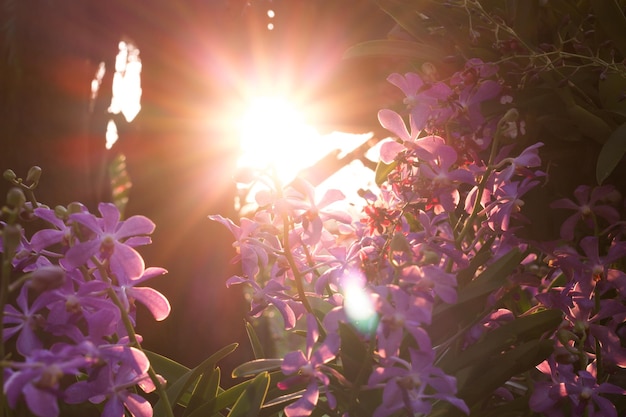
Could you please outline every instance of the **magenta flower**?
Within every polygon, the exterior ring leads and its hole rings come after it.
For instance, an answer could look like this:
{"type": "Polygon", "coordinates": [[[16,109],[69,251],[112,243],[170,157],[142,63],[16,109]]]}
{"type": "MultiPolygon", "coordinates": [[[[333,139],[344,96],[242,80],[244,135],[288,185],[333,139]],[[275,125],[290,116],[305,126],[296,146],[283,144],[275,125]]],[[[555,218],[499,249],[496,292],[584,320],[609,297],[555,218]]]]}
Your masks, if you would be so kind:
{"type": "Polygon", "coordinates": [[[303,235],[302,242],[308,245],[316,245],[321,239],[324,222],[330,219],[335,220],[341,223],[348,224],[352,223],[352,217],[344,210],[331,208],[332,204],[345,199],[345,195],[341,191],[333,189],[329,190],[318,200],[315,195],[315,187],[303,179],[297,178],[291,183],[291,189],[287,190],[287,194],[282,209],[288,210],[294,217],[295,220],[301,222],[303,230],[303,235]]]}
{"type": "Polygon", "coordinates": [[[398,355],[400,347],[406,332],[410,333],[422,350],[428,350],[432,348],[429,336],[421,326],[425,324],[431,324],[432,302],[422,297],[412,296],[398,286],[390,285],[374,288],[378,295],[376,309],[380,315],[380,319],[377,332],[378,340],[378,350],[382,358],[388,358],[398,355]]]}
{"type": "Polygon", "coordinates": [[[60,380],[65,375],[77,375],[81,372],[78,370],[88,362],[83,357],[75,355],[70,346],[54,353],[47,350],[33,350],[24,363],[16,364],[16,371],[10,371],[10,376],[5,380],[4,390],[9,406],[15,410],[19,399],[23,397],[29,409],[38,417],[57,417],[59,413],[58,399],[64,395],[60,385],[60,380]]]}
{"type": "Polygon", "coordinates": [[[140,287],[138,285],[154,277],[168,273],[165,269],[157,267],[149,267],[136,277],[118,277],[118,284],[113,286],[126,311],[132,313],[136,301],[142,303],[150,312],[157,321],[161,321],[168,317],[171,310],[169,302],[163,294],[150,287],[140,287]]]}
{"type": "Polygon", "coordinates": [[[100,203],[98,208],[103,218],[99,218],[89,213],[78,213],[70,215],[71,220],[84,226],[94,233],[94,237],[74,245],[66,252],[65,257],[62,261],[62,265],[67,269],[76,268],[87,263],[93,255],[101,261],[109,260],[112,270],[121,270],[129,276],[140,276],[144,268],[143,259],[133,247],[151,242],[148,236],[154,231],[155,224],[144,216],[133,216],[124,221],[120,221],[120,213],[116,206],[110,203],[100,203]]]}
{"type": "Polygon", "coordinates": [[[144,353],[137,349],[119,346],[123,349],[124,356],[120,356],[121,361],[107,364],[96,369],[94,377],[87,380],[77,382],[66,389],[65,393],[67,402],[71,404],[78,404],[87,401],[98,404],[106,401],[102,413],[102,417],[121,417],[125,415],[125,408],[134,417],[152,417],[152,407],[147,399],[135,393],[130,389],[136,386],[145,387],[149,391],[155,387],[150,381],[147,372],[150,364],[144,353]]]}
{"type": "Polygon", "coordinates": [[[448,100],[453,94],[452,89],[444,83],[438,82],[431,84],[426,84],[417,73],[407,73],[403,76],[397,73],[393,73],[387,77],[387,81],[401,89],[406,96],[404,102],[407,106],[417,129],[421,130],[425,128],[430,124],[438,126],[442,124],[452,115],[453,111],[446,104],[448,100]]]}
{"type": "Polygon", "coordinates": [[[465,402],[456,397],[456,378],[445,374],[433,364],[435,353],[431,350],[424,351],[409,348],[411,362],[409,363],[400,358],[391,358],[390,364],[399,366],[377,367],[370,376],[368,385],[372,387],[383,386],[383,401],[374,412],[373,417],[386,417],[402,410],[409,415],[419,414],[428,415],[432,409],[432,402],[438,400],[447,401],[469,415],[469,410],[465,402]]]}
{"type": "Polygon", "coordinates": [[[19,310],[9,303],[5,306],[2,338],[3,342],[17,334],[17,342],[16,347],[19,353],[25,356],[29,355],[33,350],[42,348],[43,344],[37,335],[37,332],[42,329],[45,324],[45,320],[41,313],[48,303],[49,299],[46,293],[39,296],[30,304],[28,300],[28,286],[24,285],[21,289],[16,301],[19,310]]]}
{"type": "Polygon", "coordinates": [[[247,218],[241,218],[239,227],[230,220],[225,218],[220,215],[210,215],[209,219],[219,222],[228,228],[236,239],[232,246],[236,249],[237,255],[233,258],[232,263],[240,262],[244,277],[254,278],[259,272],[261,268],[266,267],[269,261],[269,256],[274,254],[279,248],[276,237],[270,233],[262,231],[260,224],[247,218]]]}
{"type": "Polygon", "coordinates": [[[615,188],[609,185],[593,187],[585,185],[581,185],[574,190],[575,201],[568,199],[561,199],[553,202],[549,207],[573,210],[576,212],[563,222],[560,231],[561,237],[566,240],[570,241],[574,239],[575,229],[579,222],[583,221],[588,230],[594,231],[598,216],[604,219],[611,225],[619,220],[620,216],[615,208],[607,204],[614,196],[616,192],[615,188]]]}
{"type": "MultiPolygon", "coordinates": [[[[302,397],[286,407],[283,411],[287,417],[306,417],[310,415],[317,404],[320,392],[319,383],[328,388],[331,379],[322,371],[333,373],[332,369],[324,364],[334,359],[338,348],[338,339],[327,338],[334,341],[330,345],[328,340],[313,352],[313,348],[319,337],[319,333],[315,317],[310,314],[307,317],[307,333],[306,352],[294,351],[285,355],[281,368],[283,374],[291,376],[277,384],[280,389],[284,390],[306,383],[306,388],[302,397]]],[[[337,403],[331,392],[326,389],[326,396],[329,406],[334,409],[337,403]]]]}
{"type": "Polygon", "coordinates": [[[254,317],[259,317],[266,308],[272,305],[276,308],[283,318],[284,324],[286,330],[291,329],[295,326],[297,319],[302,313],[303,308],[300,303],[291,300],[286,294],[288,288],[274,280],[270,280],[263,288],[253,279],[248,279],[238,276],[232,276],[227,282],[227,286],[242,284],[247,284],[252,288],[251,309],[249,314],[254,317]]]}
{"type": "Polygon", "coordinates": [[[529,401],[530,410],[542,413],[549,417],[584,417],[588,416],[617,417],[617,411],[614,404],[608,399],[601,394],[613,394],[622,395],[626,394],[626,390],[613,384],[605,382],[598,384],[596,377],[595,362],[590,363],[585,370],[580,370],[575,374],[571,365],[560,364],[553,361],[547,361],[540,365],[539,369],[551,375],[551,381],[541,381],[535,384],[534,390],[529,401]]]}

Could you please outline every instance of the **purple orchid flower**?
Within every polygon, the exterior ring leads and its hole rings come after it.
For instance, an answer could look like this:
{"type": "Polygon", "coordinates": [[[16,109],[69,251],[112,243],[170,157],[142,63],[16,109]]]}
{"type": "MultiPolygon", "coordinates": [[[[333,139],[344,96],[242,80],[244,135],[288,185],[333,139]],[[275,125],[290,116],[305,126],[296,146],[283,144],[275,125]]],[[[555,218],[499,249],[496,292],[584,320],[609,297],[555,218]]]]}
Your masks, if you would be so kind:
{"type": "Polygon", "coordinates": [[[345,199],[345,195],[341,191],[334,189],[329,190],[318,200],[315,195],[315,187],[308,182],[300,178],[297,178],[290,184],[292,188],[286,191],[288,194],[281,205],[283,210],[287,210],[292,213],[294,219],[301,222],[303,229],[303,234],[302,243],[309,245],[314,245],[318,243],[322,237],[323,223],[327,220],[332,219],[345,224],[351,224],[352,218],[348,213],[343,210],[335,209],[331,207],[332,204],[345,199]]]}
{"type": "Polygon", "coordinates": [[[40,312],[45,308],[49,301],[47,293],[43,293],[30,304],[28,300],[28,286],[24,285],[21,289],[16,301],[19,310],[9,303],[5,307],[3,325],[3,342],[17,334],[17,340],[16,347],[19,353],[25,356],[29,355],[32,351],[43,347],[43,343],[37,335],[37,330],[42,328],[45,324],[45,320],[40,312]],[[8,325],[13,325],[10,327],[5,327],[8,325]]]}
{"type": "Polygon", "coordinates": [[[98,205],[102,218],[98,218],[91,213],[77,213],[69,215],[71,220],[82,225],[95,234],[93,238],[74,245],[66,252],[65,257],[62,261],[62,265],[67,269],[72,269],[86,264],[92,256],[98,257],[100,261],[109,260],[111,267],[123,271],[129,276],[139,276],[145,267],[143,259],[133,247],[151,242],[147,235],[152,233],[155,227],[154,223],[144,216],[136,215],[131,217],[124,221],[120,221],[120,213],[116,206],[110,203],[102,203],[98,205]]]}
{"type": "Polygon", "coordinates": [[[136,386],[145,387],[149,391],[155,387],[149,381],[147,371],[150,365],[148,359],[142,351],[134,348],[124,348],[121,362],[109,363],[97,368],[94,375],[88,380],[80,381],[65,389],[66,401],[71,404],[78,404],[87,401],[98,404],[106,400],[102,413],[102,417],[123,417],[126,409],[134,417],[152,417],[152,407],[147,399],[131,391],[130,388],[136,386]]]}
{"type": "Polygon", "coordinates": [[[248,284],[252,289],[251,310],[249,314],[254,317],[260,316],[265,309],[271,305],[277,308],[283,319],[286,330],[292,329],[303,312],[303,308],[301,304],[293,301],[285,295],[288,288],[274,280],[269,280],[263,288],[254,280],[238,276],[232,276],[227,282],[227,286],[242,284],[248,284]]]}
{"type": "Polygon", "coordinates": [[[382,358],[388,358],[398,355],[401,344],[406,331],[411,334],[422,350],[431,350],[431,344],[429,336],[421,326],[425,324],[430,324],[432,312],[432,302],[423,297],[415,296],[409,294],[398,286],[388,285],[374,288],[378,296],[375,307],[380,316],[379,326],[377,331],[378,339],[378,350],[382,358]]]}
{"type": "Polygon", "coordinates": [[[433,350],[424,351],[409,348],[410,358],[410,363],[400,358],[391,358],[390,364],[398,366],[377,367],[370,376],[368,385],[372,387],[383,386],[383,401],[374,412],[373,417],[386,417],[403,410],[412,415],[417,413],[428,415],[432,409],[432,400],[442,400],[447,401],[469,415],[469,410],[464,401],[456,397],[456,378],[447,375],[433,364],[434,354],[433,350]],[[429,387],[434,389],[429,393],[429,387]]]}
{"type": "Polygon", "coordinates": [[[149,267],[137,276],[129,277],[117,276],[117,285],[113,285],[114,289],[127,312],[132,313],[136,301],[142,303],[150,312],[156,321],[161,321],[168,317],[171,309],[168,299],[161,293],[150,287],[140,287],[138,285],[150,279],[167,273],[167,269],[156,267],[149,267]]]}
{"type": "Polygon", "coordinates": [[[238,254],[233,258],[232,263],[240,262],[243,274],[247,277],[253,278],[259,273],[260,269],[268,265],[270,255],[279,249],[276,237],[269,233],[263,232],[259,224],[252,220],[245,218],[240,219],[241,225],[237,226],[229,219],[224,218],[220,215],[210,215],[209,219],[219,222],[228,228],[236,239],[233,244],[238,254]]]}
{"type": "Polygon", "coordinates": [[[575,229],[578,223],[582,220],[589,230],[594,230],[594,219],[600,217],[604,219],[610,224],[617,222],[620,216],[615,208],[606,203],[616,194],[615,188],[610,185],[600,186],[592,188],[586,185],[580,185],[574,192],[575,201],[568,199],[562,199],[552,202],[550,208],[560,208],[564,209],[575,210],[575,213],[566,219],[563,223],[560,230],[561,237],[566,240],[570,241],[574,239],[575,229]]]}
{"type": "Polygon", "coordinates": [[[5,380],[4,390],[9,406],[14,409],[17,405],[18,400],[23,397],[29,409],[38,417],[57,417],[59,413],[58,399],[63,397],[63,392],[60,386],[60,380],[65,375],[78,375],[81,369],[87,362],[84,357],[75,354],[72,347],[66,347],[55,352],[44,350],[32,350],[24,363],[14,364],[16,371],[10,371],[10,376],[5,380]]]}
{"type": "Polygon", "coordinates": [[[319,386],[320,382],[327,389],[325,394],[330,407],[334,409],[336,405],[336,399],[328,389],[330,380],[326,373],[335,373],[332,369],[324,364],[334,359],[338,348],[338,339],[330,338],[313,352],[314,345],[320,336],[315,317],[309,313],[307,317],[307,339],[305,353],[300,350],[287,353],[284,358],[281,367],[283,374],[290,376],[277,384],[282,391],[301,384],[306,384],[305,392],[299,399],[285,408],[284,412],[287,417],[306,417],[310,415],[317,404],[320,391],[319,386]]]}

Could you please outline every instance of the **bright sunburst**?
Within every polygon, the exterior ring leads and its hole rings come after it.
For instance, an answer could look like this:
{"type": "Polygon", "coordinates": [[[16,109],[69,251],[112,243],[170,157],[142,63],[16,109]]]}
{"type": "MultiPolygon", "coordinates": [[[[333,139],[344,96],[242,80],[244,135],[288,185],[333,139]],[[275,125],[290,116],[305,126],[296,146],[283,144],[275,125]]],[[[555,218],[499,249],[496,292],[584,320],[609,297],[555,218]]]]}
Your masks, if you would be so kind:
{"type": "Polygon", "coordinates": [[[241,155],[238,163],[240,167],[260,169],[274,168],[282,181],[289,181],[303,168],[317,159],[328,150],[322,150],[315,144],[319,138],[319,134],[313,127],[306,124],[303,114],[285,98],[272,96],[261,96],[251,100],[248,107],[239,121],[239,128],[241,155]]]}

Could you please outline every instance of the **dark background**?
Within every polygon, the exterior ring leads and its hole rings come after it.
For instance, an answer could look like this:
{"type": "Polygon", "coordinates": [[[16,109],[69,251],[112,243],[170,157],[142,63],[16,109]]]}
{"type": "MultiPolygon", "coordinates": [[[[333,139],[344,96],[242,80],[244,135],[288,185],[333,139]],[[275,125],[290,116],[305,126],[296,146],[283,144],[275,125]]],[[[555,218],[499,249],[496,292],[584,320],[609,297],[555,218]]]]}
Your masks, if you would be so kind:
{"type": "MultiPolygon", "coordinates": [[[[234,164],[238,147],[231,119],[253,89],[260,88],[262,93],[287,92],[309,111],[312,121],[319,130],[370,131],[380,104],[379,96],[387,72],[376,60],[341,60],[344,49],[359,41],[385,37],[393,22],[367,0],[286,0],[280,1],[172,0],[4,0],[2,13],[2,55],[0,75],[0,169],[10,168],[23,177],[31,165],[40,165],[44,172],[37,196],[51,206],[79,200],[95,211],[98,201],[109,201],[107,185],[101,181],[103,164],[119,151],[125,153],[132,186],[126,216],[143,213],[157,224],[152,245],[141,249],[148,266],[162,266],[170,271],[150,284],[168,296],[173,308],[171,316],[159,324],[140,311],[138,332],[144,336],[144,346],[192,367],[222,346],[237,340],[242,347],[224,363],[226,368],[251,358],[244,331],[244,319],[247,308],[239,288],[226,289],[223,282],[237,270],[228,261],[234,255],[228,230],[206,219],[208,214],[232,215],[234,164]],[[116,118],[121,138],[112,151],[104,150],[104,136],[117,43],[122,39],[132,40],[138,46],[142,63],[142,110],[132,124],[116,118]],[[93,112],[89,111],[90,84],[100,62],[105,61],[108,70],[93,112]],[[266,30],[268,8],[275,10],[274,31],[266,30]]],[[[4,195],[9,185],[3,181],[0,190],[4,195]]]]}

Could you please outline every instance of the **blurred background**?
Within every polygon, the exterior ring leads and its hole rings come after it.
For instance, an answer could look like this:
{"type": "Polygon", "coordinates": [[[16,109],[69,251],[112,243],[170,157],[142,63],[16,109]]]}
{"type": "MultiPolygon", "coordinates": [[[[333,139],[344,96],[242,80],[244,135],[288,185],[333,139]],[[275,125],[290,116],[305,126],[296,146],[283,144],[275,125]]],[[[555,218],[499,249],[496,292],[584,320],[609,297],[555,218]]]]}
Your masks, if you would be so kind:
{"type": "MultiPolygon", "coordinates": [[[[37,196],[51,206],[80,200],[95,212],[98,201],[110,201],[113,188],[128,198],[124,215],[144,214],[157,224],[152,245],[140,249],[148,266],[161,266],[170,271],[150,284],[167,296],[173,306],[171,317],[157,324],[141,310],[137,331],[144,336],[144,346],[192,367],[228,342],[241,342],[241,348],[224,363],[226,369],[251,358],[243,327],[248,307],[238,288],[225,289],[224,281],[238,270],[228,262],[234,255],[231,236],[225,228],[206,219],[210,213],[234,217],[235,181],[241,150],[241,118],[257,97],[282,97],[296,110],[304,137],[311,128],[316,132],[309,140],[323,142],[343,140],[330,132],[374,133],[366,137],[376,136],[376,111],[385,105],[387,68],[375,58],[343,60],[341,55],[349,46],[364,40],[385,38],[394,22],[368,0],[184,0],[106,0],[2,0],[0,83],[0,167],[24,176],[31,165],[40,165],[44,172],[37,196]],[[112,112],[112,87],[120,45],[127,55],[121,64],[141,63],[140,111],[112,112]],[[107,169],[117,157],[121,183],[111,187],[107,169]]],[[[304,149],[294,145],[290,154],[279,156],[296,160],[304,149]]],[[[278,154],[284,145],[269,143],[266,147],[278,154]]],[[[3,181],[0,190],[4,195],[9,186],[3,181]]],[[[266,139],[257,132],[252,135],[260,142],[266,139]]],[[[273,124],[285,122],[279,117],[273,124]]]]}

